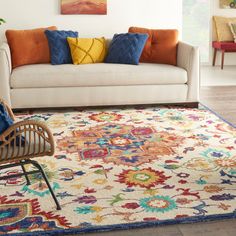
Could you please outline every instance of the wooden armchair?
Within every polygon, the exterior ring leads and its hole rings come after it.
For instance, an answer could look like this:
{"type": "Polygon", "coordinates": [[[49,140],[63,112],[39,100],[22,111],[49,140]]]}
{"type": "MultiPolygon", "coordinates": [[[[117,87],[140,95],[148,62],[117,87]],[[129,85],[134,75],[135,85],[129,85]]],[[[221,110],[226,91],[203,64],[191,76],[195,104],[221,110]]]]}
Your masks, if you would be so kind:
{"type": "MultiPolygon", "coordinates": [[[[0,135],[0,170],[17,166],[21,166],[23,173],[16,174],[8,176],[1,176],[0,180],[25,176],[27,185],[30,185],[30,180],[28,176],[29,175],[37,173],[41,173],[42,176],[46,183],[55,202],[58,211],[61,209],[60,205],[52,189],[45,173],[40,164],[36,161],[31,159],[36,157],[49,156],[53,156],[55,148],[54,143],[53,136],[51,132],[47,126],[43,123],[38,121],[30,120],[25,121],[21,121],[16,123],[11,126],[0,135]],[[37,168],[35,170],[29,171],[27,172],[25,168],[25,164],[30,164],[37,168]]],[[[12,111],[8,105],[4,101],[0,99],[0,103],[4,105],[10,117],[14,120],[14,115],[12,111]]]]}

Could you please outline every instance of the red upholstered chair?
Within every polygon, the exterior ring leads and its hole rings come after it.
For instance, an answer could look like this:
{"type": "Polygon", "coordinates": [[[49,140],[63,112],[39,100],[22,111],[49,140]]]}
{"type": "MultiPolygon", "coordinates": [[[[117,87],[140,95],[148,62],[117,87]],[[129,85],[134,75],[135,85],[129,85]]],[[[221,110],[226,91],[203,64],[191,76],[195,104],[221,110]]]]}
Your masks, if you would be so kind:
{"type": "Polygon", "coordinates": [[[212,46],[214,49],[213,66],[215,66],[216,59],[217,53],[217,51],[221,51],[222,53],[221,65],[221,69],[223,69],[224,65],[224,54],[228,52],[236,52],[236,43],[232,42],[223,42],[213,41],[212,44],[212,46]]]}

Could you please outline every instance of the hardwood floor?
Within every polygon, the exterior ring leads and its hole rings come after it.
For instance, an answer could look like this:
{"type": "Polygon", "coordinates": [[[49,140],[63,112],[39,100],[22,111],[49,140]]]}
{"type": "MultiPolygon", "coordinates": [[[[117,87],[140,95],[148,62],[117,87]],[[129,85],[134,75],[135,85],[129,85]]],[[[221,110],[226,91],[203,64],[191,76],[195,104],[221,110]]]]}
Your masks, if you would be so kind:
{"type": "Polygon", "coordinates": [[[201,88],[200,97],[200,101],[205,105],[213,110],[223,117],[225,119],[235,125],[236,125],[236,86],[215,86],[211,87],[203,87],[201,88]]]}
{"type": "Polygon", "coordinates": [[[146,236],[144,235],[153,236],[235,236],[236,234],[236,220],[227,220],[225,221],[218,221],[205,223],[183,224],[168,226],[162,226],[153,228],[139,229],[128,230],[108,232],[98,233],[86,234],[82,234],[80,235],[87,236],[146,236]]]}
{"type": "MultiPolygon", "coordinates": [[[[153,228],[139,229],[121,231],[105,232],[101,233],[83,234],[81,235],[88,236],[94,236],[92,235],[101,236],[142,236],[146,235],[151,236],[236,236],[236,219],[232,219],[230,220],[226,220],[210,222],[187,224],[182,224],[167,226],[161,226],[153,228]]],[[[219,114],[227,120],[231,122],[236,125],[236,86],[231,87],[202,87],[201,92],[200,101],[207,106],[219,114]]]]}
{"type": "Polygon", "coordinates": [[[202,66],[201,69],[201,86],[235,86],[236,84],[236,67],[235,65],[233,66],[225,66],[224,70],[221,70],[220,66],[213,67],[211,66],[202,66]]]}

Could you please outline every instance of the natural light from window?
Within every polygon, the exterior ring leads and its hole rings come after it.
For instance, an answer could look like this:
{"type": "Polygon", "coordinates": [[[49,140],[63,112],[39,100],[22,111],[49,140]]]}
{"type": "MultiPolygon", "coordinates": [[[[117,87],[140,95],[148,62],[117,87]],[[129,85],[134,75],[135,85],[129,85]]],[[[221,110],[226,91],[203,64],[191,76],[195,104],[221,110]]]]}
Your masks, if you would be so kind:
{"type": "Polygon", "coordinates": [[[209,56],[210,26],[209,24],[210,20],[210,9],[211,1],[207,0],[183,0],[183,41],[187,42],[189,43],[200,47],[201,55],[201,62],[209,62],[209,56]]]}

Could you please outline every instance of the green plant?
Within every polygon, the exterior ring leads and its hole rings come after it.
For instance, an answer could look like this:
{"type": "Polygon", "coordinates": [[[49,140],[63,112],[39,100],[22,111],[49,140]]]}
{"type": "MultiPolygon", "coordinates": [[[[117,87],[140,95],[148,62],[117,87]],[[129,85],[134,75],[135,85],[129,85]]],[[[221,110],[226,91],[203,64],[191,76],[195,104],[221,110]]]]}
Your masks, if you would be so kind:
{"type": "Polygon", "coordinates": [[[6,21],[4,19],[0,18],[0,25],[4,23],[6,23],[6,21]]]}

